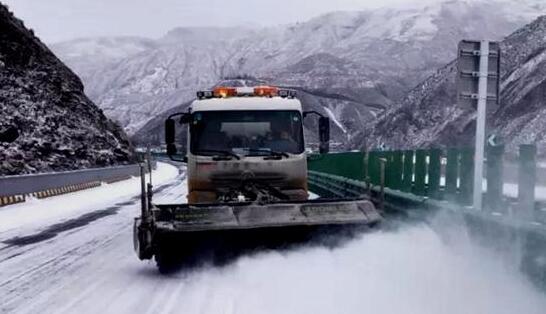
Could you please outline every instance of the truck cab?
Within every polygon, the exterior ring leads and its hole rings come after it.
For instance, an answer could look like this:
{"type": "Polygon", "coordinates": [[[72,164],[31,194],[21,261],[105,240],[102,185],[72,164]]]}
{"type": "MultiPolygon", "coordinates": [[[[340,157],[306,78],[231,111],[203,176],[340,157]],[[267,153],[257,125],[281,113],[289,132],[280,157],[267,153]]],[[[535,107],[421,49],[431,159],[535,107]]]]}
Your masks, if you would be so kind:
{"type": "MultiPolygon", "coordinates": [[[[307,166],[303,127],[303,119],[307,112],[303,112],[301,103],[295,96],[295,92],[267,86],[260,86],[251,88],[218,87],[211,91],[197,92],[198,97],[180,120],[187,125],[187,150],[188,204],[206,203],[260,201],[266,202],[279,201],[298,201],[307,200],[307,166]]],[[[318,124],[323,128],[321,139],[326,138],[325,130],[328,118],[322,117],[318,124]]],[[[166,141],[169,148],[173,150],[173,144],[166,141]]],[[[175,140],[166,134],[166,140],[175,140]]]]}
{"type": "Polygon", "coordinates": [[[173,160],[187,162],[188,202],[175,204],[157,204],[153,202],[153,186],[145,180],[145,168],[141,166],[141,215],[135,219],[133,233],[135,251],[140,259],[149,259],[155,256],[160,272],[167,272],[176,262],[178,249],[183,248],[184,254],[191,254],[193,248],[199,248],[201,239],[207,242],[216,237],[224,238],[233,235],[236,240],[240,235],[265,239],[269,237],[276,238],[287,230],[309,231],[312,226],[360,224],[374,225],[381,218],[371,201],[363,197],[346,199],[318,199],[308,200],[307,165],[303,127],[303,119],[311,114],[318,114],[319,140],[319,149],[322,154],[328,152],[329,131],[329,119],[314,111],[305,112],[294,91],[265,86],[251,88],[218,87],[211,91],[201,91],[187,112],[174,113],[165,120],[165,140],[169,157],[173,160]],[[175,136],[176,120],[187,129],[187,147],[184,158],[178,158],[175,136]]]}

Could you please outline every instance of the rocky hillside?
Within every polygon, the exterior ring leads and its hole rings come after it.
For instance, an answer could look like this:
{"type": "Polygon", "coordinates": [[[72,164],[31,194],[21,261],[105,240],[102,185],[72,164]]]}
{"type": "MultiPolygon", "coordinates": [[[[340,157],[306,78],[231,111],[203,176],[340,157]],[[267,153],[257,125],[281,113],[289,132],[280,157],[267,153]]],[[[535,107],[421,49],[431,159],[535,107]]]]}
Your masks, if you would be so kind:
{"type": "MultiPolygon", "coordinates": [[[[438,71],[410,92],[404,99],[402,103],[384,113],[376,122],[368,126],[353,139],[353,146],[373,148],[383,143],[392,148],[468,145],[473,143],[473,136],[475,128],[475,111],[456,106],[456,62],[453,61],[438,71]]],[[[504,140],[510,150],[514,152],[518,144],[537,143],[542,155],[546,155],[546,16],[542,16],[510,35],[501,42],[502,55],[501,82],[501,106],[490,113],[489,120],[490,131],[504,140]]]]}
{"type": "Polygon", "coordinates": [[[0,117],[0,175],[7,175],[114,165],[130,161],[133,153],[132,148],[123,130],[107,118],[83,93],[83,85],[77,76],[67,67],[37,38],[4,5],[0,5],[0,117]]]}
{"type": "MultiPolygon", "coordinates": [[[[227,28],[177,28],[155,41],[151,48],[133,53],[104,67],[79,48],[71,51],[69,45],[59,50],[60,56],[81,73],[88,93],[108,116],[119,121],[130,134],[134,134],[151,120],[166,110],[183,104],[194,98],[196,90],[210,88],[225,78],[249,75],[271,84],[294,87],[307,92],[305,104],[326,104],[322,112],[334,114],[341,136],[336,140],[346,142],[374,117],[400,99],[417,84],[455,56],[457,42],[464,37],[499,39],[531,21],[540,12],[541,7],[502,0],[469,1],[465,0],[450,0],[427,6],[420,5],[412,8],[330,13],[298,24],[261,29],[227,28]],[[85,62],[89,63],[97,75],[87,73],[85,62]],[[363,114],[355,115],[354,110],[363,114]]],[[[112,49],[111,45],[93,41],[92,45],[99,45],[103,49],[112,49]]],[[[133,39],[138,47],[142,39],[133,39]]]]}

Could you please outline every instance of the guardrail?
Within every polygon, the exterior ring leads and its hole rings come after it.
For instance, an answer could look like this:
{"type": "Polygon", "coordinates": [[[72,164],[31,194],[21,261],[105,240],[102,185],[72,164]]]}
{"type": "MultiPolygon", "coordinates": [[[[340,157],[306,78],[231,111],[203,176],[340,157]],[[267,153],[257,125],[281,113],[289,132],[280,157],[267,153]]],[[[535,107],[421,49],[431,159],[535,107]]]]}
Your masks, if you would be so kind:
{"type": "MultiPolygon", "coordinates": [[[[7,176],[0,177],[0,206],[7,205],[20,202],[24,202],[29,195],[39,198],[43,198],[78,191],[84,189],[100,186],[102,182],[111,183],[128,179],[132,177],[140,175],[140,164],[133,164],[131,165],[79,170],[48,173],[44,173],[23,175],[7,176]]],[[[151,163],[152,167],[155,167],[155,163],[151,163]]]]}
{"type": "Polygon", "coordinates": [[[359,197],[364,196],[372,199],[375,203],[392,211],[405,212],[414,209],[425,210],[430,209],[434,210],[447,209],[452,211],[481,217],[481,218],[494,220],[506,224],[510,223],[515,226],[535,229],[540,231],[546,236],[546,219],[542,216],[519,215],[512,213],[504,213],[484,210],[478,211],[470,207],[447,201],[443,201],[430,198],[426,196],[422,196],[396,190],[386,187],[378,186],[365,182],[340,176],[310,170],[308,173],[308,181],[311,190],[324,197],[359,197]]]}
{"type": "MultiPolygon", "coordinates": [[[[321,155],[311,155],[308,160],[309,170],[327,173],[363,182],[368,182],[373,186],[383,186],[390,189],[439,200],[447,200],[463,206],[472,205],[473,179],[473,150],[466,148],[454,148],[452,149],[426,149],[395,151],[381,151],[336,153],[321,155]]],[[[502,212],[511,207],[517,214],[545,217],[546,213],[541,209],[545,207],[544,196],[538,201],[534,190],[546,190],[546,187],[537,185],[543,183],[546,172],[536,161],[536,147],[532,145],[521,145],[519,153],[519,160],[515,163],[508,163],[504,157],[504,146],[488,147],[484,182],[484,209],[495,212],[502,212]]]]}

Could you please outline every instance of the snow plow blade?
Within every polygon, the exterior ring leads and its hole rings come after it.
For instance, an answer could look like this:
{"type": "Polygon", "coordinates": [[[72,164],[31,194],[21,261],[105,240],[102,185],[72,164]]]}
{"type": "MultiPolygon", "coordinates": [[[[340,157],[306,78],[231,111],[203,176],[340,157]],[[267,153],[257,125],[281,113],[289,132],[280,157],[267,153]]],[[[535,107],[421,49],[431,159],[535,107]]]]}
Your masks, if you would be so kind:
{"type": "Polygon", "coordinates": [[[248,229],[297,226],[331,225],[348,224],[374,224],[381,219],[373,204],[367,200],[350,200],[334,201],[317,200],[301,202],[277,203],[261,205],[257,204],[214,204],[192,205],[185,204],[179,205],[156,205],[155,230],[178,232],[190,232],[215,230],[248,229]]]}
{"type": "Polygon", "coordinates": [[[209,204],[190,205],[186,204],[171,204],[151,205],[152,218],[146,221],[140,217],[135,219],[134,226],[134,248],[137,255],[141,260],[150,259],[155,256],[160,271],[170,268],[170,263],[179,257],[175,257],[178,251],[183,251],[185,255],[192,255],[192,250],[201,246],[201,242],[206,242],[212,239],[235,239],[236,244],[239,240],[246,242],[256,241],[265,243],[273,239],[296,236],[300,234],[305,234],[314,227],[353,225],[373,225],[379,222],[382,218],[370,201],[362,199],[355,200],[314,200],[298,202],[271,203],[262,205],[253,203],[209,204]]]}

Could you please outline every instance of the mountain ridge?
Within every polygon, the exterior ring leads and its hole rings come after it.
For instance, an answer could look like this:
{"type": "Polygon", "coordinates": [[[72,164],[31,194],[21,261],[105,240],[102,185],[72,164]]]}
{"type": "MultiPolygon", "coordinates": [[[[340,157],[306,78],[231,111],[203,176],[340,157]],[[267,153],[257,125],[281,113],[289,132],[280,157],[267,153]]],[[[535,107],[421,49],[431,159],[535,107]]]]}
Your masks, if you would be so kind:
{"type": "MultiPolygon", "coordinates": [[[[407,9],[384,9],[350,12],[335,12],[319,16],[306,22],[254,30],[236,27],[231,29],[209,28],[199,36],[200,28],[179,28],[157,40],[155,48],[138,52],[106,66],[96,68],[93,75],[81,73],[86,85],[86,91],[107,114],[121,123],[132,136],[155,117],[174,107],[187,102],[195,97],[195,91],[210,88],[227,77],[250,76],[269,84],[294,87],[314,93],[343,94],[353,99],[358,112],[369,111],[364,120],[355,120],[355,116],[346,115],[351,111],[343,108],[348,104],[318,97],[309,98],[310,103],[322,103],[333,112],[338,123],[354,125],[356,129],[345,127],[349,132],[336,140],[348,143],[350,137],[359,132],[359,125],[367,125],[384,108],[388,108],[401,99],[414,87],[432,73],[454,58],[458,41],[466,37],[500,39],[530,21],[529,16],[537,13],[536,9],[519,7],[503,1],[463,1],[459,0],[407,9]],[[371,104],[377,109],[369,109],[371,104]]],[[[318,108],[325,113],[329,110],[318,108]]]]}
{"type": "Polygon", "coordinates": [[[0,114],[3,118],[0,122],[0,175],[8,175],[49,171],[67,170],[123,164],[131,161],[133,157],[133,149],[126,135],[121,128],[105,117],[101,110],[94,105],[83,93],[83,84],[73,71],[67,67],[29,30],[4,5],[0,4],[0,82],[0,114]]]}
{"type": "MultiPolygon", "coordinates": [[[[457,73],[456,61],[452,61],[424,81],[409,93],[400,104],[390,109],[354,138],[353,147],[372,149],[385,145],[392,148],[467,146],[473,145],[473,134],[475,127],[475,110],[458,107],[456,103],[456,86],[455,82],[457,73]]],[[[489,130],[505,142],[509,151],[515,153],[519,144],[537,143],[539,147],[539,154],[546,155],[546,102],[546,70],[546,16],[542,16],[516,31],[504,39],[500,44],[502,52],[501,71],[501,105],[488,116],[489,130]]]]}

